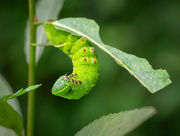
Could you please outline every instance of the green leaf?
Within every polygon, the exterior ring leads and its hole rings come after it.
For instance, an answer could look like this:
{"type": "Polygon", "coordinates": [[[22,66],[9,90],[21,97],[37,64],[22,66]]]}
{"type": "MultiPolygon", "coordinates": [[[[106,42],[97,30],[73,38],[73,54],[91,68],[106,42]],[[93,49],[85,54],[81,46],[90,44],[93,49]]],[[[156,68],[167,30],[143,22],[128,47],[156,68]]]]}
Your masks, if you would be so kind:
{"type": "Polygon", "coordinates": [[[7,128],[14,130],[18,136],[21,136],[21,133],[23,129],[23,122],[21,118],[17,112],[6,102],[0,102],[0,125],[7,128]]]}
{"type": "MultiPolygon", "coordinates": [[[[14,93],[13,92],[13,91],[8,82],[4,79],[2,75],[0,73],[0,96],[4,96],[10,94],[14,93]]],[[[8,104],[10,104],[13,108],[14,109],[15,109],[22,118],[22,115],[19,103],[17,99],[18,98],[15,98],[10,100],[9,99],[8,104]]],[[[2,126],[0,126],[0,135],[5,136],[17,136],[17,135],[13,130],[6,128],[2,126]]],[[[24,133],[23,134],[24,136],[24,133]]]]}
{"type": "MultiPolygon", "coordinates": [[[[38,21],[46,21],[50,19],[55,20],[57,19],[60,12],[62,8],[64,1],[65,0],[39,0],[37,3],[36,10],[36,14],[38,21]]],[[[29,62],[29,42],[30,44],[29,36],[30,32],[29,27],[29,22],[28,20],[26,25],[25,32],[25,44],[24,49],[26,57],[26,60],[28,64],[29,62]]],[[[39,26],[37,29],[36,40],[37,43],[41,44],[46,42],[47,40],[46,34],[45,34],[43,26],[39,26]]],[[[38,62],[44,50],[44,47],[36,47],[36,62],[38,62]]]]}
{"type": "Polygon", "coordinates": [[[67,19],[62,19],[51,23],[56,27],[54,28],[61,30],[66,31],[75,35],[81,36],[86,38],[90,41],[96,45],[101,49],[107,53],[113,58],[114,58],[116,62],[130,72],[130,74],[134,76],[138,81],[152,93],[154,93],[163,88],[171,83],[171,81],[168,74],[166,70],[161,70],[163,69],[157,70],[153,70],[153,69],[146,59],[136,57],[136,56],[123,52],[118,49],[111,47],[107,45],[104,45],[100,38],[99,33],[99,27],[94,20],[92,20],[84,18],[65,18],[67,19]]]}
{"type": "Polygon", "coordinates": [[[94,121],[87,126],[86,126],[78,132],[77,132],[75,136],[123,136],[132,131],[145,121],[151,117],[156,113],[156,109],[152,107],[143,107],[145,108],[136,109],[128,111],[121,112],[116,114],[110,114],[106,116],[104,116],[99,119],[94,121]]]}
{"type": "Polygon", "coordinates": [[[19,96],[30,91],[32,91],[40,87],[42,85],[40,84],[38,85],[36,85],[30,86],[23,90],[24,89],[21,89],[15,93],[13,94],[8,95],[1,97],[0,98],[0,102],[7,101],[8,100],[19,96]]]}

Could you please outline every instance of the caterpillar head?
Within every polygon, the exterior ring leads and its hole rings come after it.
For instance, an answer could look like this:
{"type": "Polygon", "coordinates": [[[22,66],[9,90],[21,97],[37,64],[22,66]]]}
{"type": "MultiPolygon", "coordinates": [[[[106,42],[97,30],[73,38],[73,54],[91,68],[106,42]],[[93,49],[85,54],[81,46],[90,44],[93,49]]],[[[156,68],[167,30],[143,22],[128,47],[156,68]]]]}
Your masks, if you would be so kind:
{"type": "Polygon", "coordinates": [[[70,81],[68,80],[66,75],[59,77],[53,86],[52,90],[52,94],[56,95],[57,96],[63,97],[64,95],[68,94],[71,88],[70,87],[70,81]]]}

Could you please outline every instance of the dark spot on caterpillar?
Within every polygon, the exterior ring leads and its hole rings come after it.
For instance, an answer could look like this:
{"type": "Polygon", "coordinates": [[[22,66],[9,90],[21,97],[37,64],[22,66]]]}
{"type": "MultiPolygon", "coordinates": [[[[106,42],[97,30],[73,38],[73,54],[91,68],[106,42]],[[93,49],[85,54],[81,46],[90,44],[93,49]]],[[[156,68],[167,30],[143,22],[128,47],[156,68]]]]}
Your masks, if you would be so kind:
{"type": "Polygon", "coordinates": [[[69,80],[69,79],[66,75],[65,80],[69,80]]]}
{"type": "Polygon", "coordinates": [[[72,34],[71,34],[72,37],[76,36],[72,34]]]}
{"type": "Polygon", "coordinates": [[[79,83],[82,84],[82,81],[78,80],[79,83]]]}
{"type": "Polygon", "coordinates": [[[69,93],[73,90],[71,89],[67,92],[69,93]]]}
{"type": "Polygon", "coordinates": [[[54,39],[52,39],[52,42],[54,42],[54,39]]]}
{"type": "Polygon", "coordinates": [[[74,81],[75,80],[71,79],[72,83],[74,83],[74,81]]]}
{"type": "Polygon", "coordinates": [[[84,61],[87,61],[87,59],[88,58],[84,57],[84,61]]]}
{"type": "Polygon", "coordinates": [[[92,52],[95,52],[95,48],[93,46],[91,49],[92,52]]]}
{"type": "Polygon", "coordinates": [[[93,63],[96,63],[96,61],[97,60],[93,59],[93,63]]]}
{"type": "Polygon", "coordinates": [[[82,37],[81,40],[84,41],[86,40],[82,37]]]}
{"type": "Polygon", "coordinates": [[[58,44],[61,45],[62,45],[62,43],[58,44]]]}
{"type": "Polygon", "coordinates": [[[74,73],[74,76],[77,76],[77,73],[74,73]]]}
{"type": "Polygon", "coordinates": [[[86,92],[88,93],[88,89],[86,92]]]}
{"type": "Polygon", "coordinates": [[[53,22],[55,20],[48,20],[48,22],[53,22]]]}
{"type": "Polygon", "coordinates": [[[86,48],[83,48],[83,51],[86,52],[86,48]]]}
{"type": "Polygon", "coordinates": [[[70,52],[70,49],[66,50],[69,52],[70,52]]]}
{"type": "Polygon", "coordinates": [[[70,78],[74,76],[73,74],[70,74],[69,77],[70,78]]]}
{"type": "Polygon", "coordinates": [[[78,83],[75,79],[75,84],[79,84],[78,83]]]}
{"type": "Polygon", "coordinates": [[[72,61],[75,62],[75,59],[72,61]]]}
{"type": "Polygon", "coordinates": [[[71,53],[72,57],[74,54],[75,53],[71,53]]]}

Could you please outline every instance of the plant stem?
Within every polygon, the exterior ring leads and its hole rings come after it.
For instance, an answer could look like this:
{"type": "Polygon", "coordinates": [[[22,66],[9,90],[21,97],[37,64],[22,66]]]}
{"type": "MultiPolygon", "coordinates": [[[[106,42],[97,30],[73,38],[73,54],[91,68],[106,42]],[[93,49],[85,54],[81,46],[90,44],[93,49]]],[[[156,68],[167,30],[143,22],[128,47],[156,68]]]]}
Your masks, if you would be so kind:
{"type": "Polygon", "coordinates": [[[40,21],[42,22],[37,21],[39,22],[34,22],[34,24],[36,27],[43,24],[48,23],[50,22],[46,21],[40,21]]]}
{"type": "MultiPolygon", "coordinates": [[[[31,44],[36,42],[36,28],[33,24],[35,20],[35,0],[29,0],[29,16],[30,32],[30,57],[28,79],[28,86],[34,85],[35,83],[36,70],[35,55],[35,47],[31,44]]],[[[30,91],[32,92],[28,92],[28,101],[27,118],[27,136],[33,136],[34,134],[34,124],[35,108],[35,91],[30,91]]]]}

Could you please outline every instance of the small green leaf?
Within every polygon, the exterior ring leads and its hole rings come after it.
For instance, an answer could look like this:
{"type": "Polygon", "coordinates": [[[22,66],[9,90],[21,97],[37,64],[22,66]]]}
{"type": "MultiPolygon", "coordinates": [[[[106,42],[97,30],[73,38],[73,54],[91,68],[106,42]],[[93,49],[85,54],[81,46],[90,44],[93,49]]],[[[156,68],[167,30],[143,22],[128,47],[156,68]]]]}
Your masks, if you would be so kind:
{"type": "Polygon", "coordinates": [[[41,86],[41,84],[36,85],[30,86],[23,90],[23,89],[20,90],[14,94],[12,94],[16,97],[20,96],[21,95],[30,91],[31,91],[35,90],[41,86]]]}
{"type": "Polygon", "coordinates": [[[86,38],[108,54],[115,59],[116,62],[130,72],[130,74],[134,76],[138,81],[152,93],[154,93],[163,88],[171,83],[171,81],[168,74],[166,70],[154,70],[147,60],[142,58],[139,58],[133,55],[123,52],[118,49],[111,47],[107,45],[104,45],[100,38],[99,33],[99,27],[94,20],[92,20],[84,18],[65,18],[67,19],[62,19],[51,23],[58,29],[61,30],[66,31],[75,35],[81,36],[86,38]]]}
{"type": "Polygon", "coordinates": [[[7,128],[14,130],[18,136],[19,136],[23,135],[21,133],[23,129],[23,122],[21,118],[17,112],[6,102],[0,102],[0,125],[7,128]]]}
{"type": "MultiPolygon", "coordinates": [[[[57,19],[60,12],[62,8],[64,1],[65,0],[39,0],[37,3],[36,10],[36,14],[38,21],[46,21],[50,19],[53,20],[53,19],[57,19]]],[[[26,56],[26,60],[28,64],[29,62],[29,31],[29,22],[28,20],[26,25],[25,32],[25,42],[24,51],[26,56]]],[[[39,44],[45,43],[47,40],[46,34],[45,34],[43,26],[40,26],[37,28],[36,41],[39,44]]],[[[36,62],[38,62],[44,50],[44,47],[36,47],[36,62]]]]}
{"type": "Polygon", "coordinates": [[[152,107],[143,107],[145,108],[136,109],[128,111],[121,112],[116,114],[110,114],[106,116],[104,116],[99,119],[94,121],[87,126],[86,126],[78,132],[77,132],[75,136],[123,136],[132,131],[145,121],[151,117],[155,114],[156,114],[156,109],[152,107]]]}
{"type": "Polygon", "coordinates": [[[42,85],[40,84],[38,85],[36,85],[30,86],[23,90],[24,89],[21,89],[15,93],[13,94],[8,95],[1,97],[0,98],[0,102],[7,101],[8,100],[19,96],[30,91],[32,91],[40,87],[42,85]]]}

